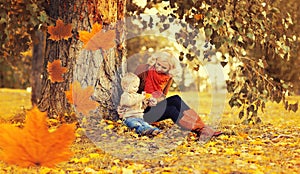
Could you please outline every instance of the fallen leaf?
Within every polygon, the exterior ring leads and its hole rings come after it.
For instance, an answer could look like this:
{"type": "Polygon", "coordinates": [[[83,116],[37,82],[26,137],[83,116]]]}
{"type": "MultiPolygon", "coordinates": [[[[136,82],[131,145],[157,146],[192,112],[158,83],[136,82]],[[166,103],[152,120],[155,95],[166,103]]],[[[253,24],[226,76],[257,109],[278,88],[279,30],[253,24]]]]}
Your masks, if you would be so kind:
{"type": "Polygon", "coordinates": [[[122,173],[127,174],[133,174],[133,169],[124,168],[123,166],[122,171],[122,173]]]}
{"type": "Polygon", "coordinates": [[[62,67],[61,64],[61,60],[55,60],[51,63],[52,62],[48,62],[47,69],[49,76],[49,78],[52,83],[57,82],[63,82],[64,78],[63,80],[62,74],[66,72],[67,72],[67,68],[66,67],[62,67]]]}
{"type": "Polygon", "coordinates": [[[93,159],[94,158],[99,158],[100,157],[99,153],[91,153],[90,152],[89,157],[93,159]]]}
{"type": "Polygon", "coordinates": [[[202,14],[195,14],[194,17],[194,19],[198,21],[199,20],[203,19],[204,17],[204,15],[202,14]]]}
{"type": "Polygon", "coordinates": [[[70,150],[69,147],[75,139],[75,124],[64,124],[52,132],[48,132],[47,117],[47,112],[40,112],[36,106],[33,109],[27,112],[24,127],[23,129],[14,126],[10,124],[4,124],[0,125],[0,147],[2,150],[0,153],[0,159],[9,164],[13,164],[21,166],[21,167],[38,166],[54,167],[58,163],[69,159],[73,154],[70,150]]]}
{"type": "Polygon", "coordinates": [[[97,174],[98,172],[91,168],[87,167],[83,170],[85,172],[83,173],[93,174],[97,174]]]}
{"type": "Polygon", "coordinates": [[[112,125],[107,125],[109,126],[104,127],[104,130],[110,130],[114,128],[116,126],[112,125]]]}
{"type": "Polygon", "coordinates": [[[75,81],[72,85],[71,83],[70,89],[69,91],[65,91],[66,96],[69,103],[73,104],[76,110],[80,113],[85,114],[83,115],[88,115],[89,111],[96,109],[99,105],[99,103],[91,99],[91,97],[94,92],[94,90],[92,86],[89,86],[84,89],[82,89],[80,83],[77,81],[75,81]]]}
{"type": "Polygon", "coordinates": [[[56,26],[48,26],[48,32],[50,35],[49,39],[56,41],[62,40],[63,39],[68,40],[71,36],[72,38],[72,25],[70,24],[63,24],[65,23],[61,20],[60,19],[56,20],[56,26]]]}

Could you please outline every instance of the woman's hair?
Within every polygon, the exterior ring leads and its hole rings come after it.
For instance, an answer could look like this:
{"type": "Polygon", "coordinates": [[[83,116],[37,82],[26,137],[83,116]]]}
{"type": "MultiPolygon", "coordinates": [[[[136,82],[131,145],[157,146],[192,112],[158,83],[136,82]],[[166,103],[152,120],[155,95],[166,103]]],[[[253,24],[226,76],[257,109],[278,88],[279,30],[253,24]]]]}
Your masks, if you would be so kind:
{"type": "Polygon", "coordinates": [[[178,59],[176,59],[176,58],[172,52],[172,50],[167,49],[163,49],[159,51],[154,53],[151,57],[148,58],[147,64],[153,67],[158,59],[162,61],[166,61],[168,62],[170,66],[170,70],[167,72],[171,75],[175,82],[179,83],[182,79],[182,68],[178,59]]]}
{"type": "Polygon", "coordinates": [[[139,85],[140,81],[140,80],[138,76],[133,73],[129,72],[130,73],[127,73],[122,77],[121,82],[122,89],[125,91],[127,91],[128,87],[134,83],[138,83],[139,85]]]}

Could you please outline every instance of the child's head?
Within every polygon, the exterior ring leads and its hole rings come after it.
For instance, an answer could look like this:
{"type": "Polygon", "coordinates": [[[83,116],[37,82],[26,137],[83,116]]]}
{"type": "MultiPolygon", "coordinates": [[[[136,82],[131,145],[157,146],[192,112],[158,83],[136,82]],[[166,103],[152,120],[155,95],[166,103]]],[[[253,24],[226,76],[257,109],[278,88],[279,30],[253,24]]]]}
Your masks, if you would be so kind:
{"type": "Polygon", "coordinates": [[[174,79],[176,81],[180,81],[182,70],[180,63],[173,54],[171,50],[169,50],[165,49],[155,53],[149,58],[147,64],[151,65],[149,66],[154,66],[161,72],[170,74],[174,79]]]}
{"type": "Polygon", "coordinates": [[[121,80],[121,84],[123,91],[130,93],[134,93],[138,91],[139,86],[140,82],[140,80],[138,76],[132,73],[126,73],[122,79],[121,80]]]}

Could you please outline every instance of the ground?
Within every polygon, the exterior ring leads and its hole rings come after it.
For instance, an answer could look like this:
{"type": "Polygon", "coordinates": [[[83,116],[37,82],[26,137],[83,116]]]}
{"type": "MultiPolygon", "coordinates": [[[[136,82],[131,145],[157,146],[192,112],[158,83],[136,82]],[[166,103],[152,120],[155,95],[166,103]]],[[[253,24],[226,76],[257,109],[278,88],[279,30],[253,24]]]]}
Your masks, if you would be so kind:
{"type": "MultiPolygon", "coordinates": [[[[228,106],[222,95],[211,95],[207,93],[198,94],[194,92],[187,92],[181,94],[186,101],[198,112],[205,122],[219,130],[223,131],[224,135],[214,138],[205,142],[200,142],[195,139],[194,135],[187,131],[182,130],[168,120],[157,125],[163,129],[163,133],[156,137],[151,137],[139,136],[132,131],[123,126],[121,122],[113,122],[105,120],[100,121],[95,118],[90,118],[80,121],[81,128],[78,128],[76,132],[77,137],[71,148],[75,155],[68,161],[58,164],[56,168],[36,167],[26,168],[22,168],[12,165],[8,165],[0,161],[0,173],[105,173],[201,173],[298,173],[300,170],[300,116],[299,111],[295,113],[284,110],[282,104],[268,103],[264,113],[260,112],[259,114],[263,122],[256,125],[243,125],[238,118],[238,110],[228,106]]],[[[25,110],[31,108],[30,99],[30,93],[23,90],[0,89],[0,122],[6,122],[12,119],[17,119],[22,120],[25,110]]],[[[293,97],[289,100],[299,100],[300,97],[293,97]]]]}

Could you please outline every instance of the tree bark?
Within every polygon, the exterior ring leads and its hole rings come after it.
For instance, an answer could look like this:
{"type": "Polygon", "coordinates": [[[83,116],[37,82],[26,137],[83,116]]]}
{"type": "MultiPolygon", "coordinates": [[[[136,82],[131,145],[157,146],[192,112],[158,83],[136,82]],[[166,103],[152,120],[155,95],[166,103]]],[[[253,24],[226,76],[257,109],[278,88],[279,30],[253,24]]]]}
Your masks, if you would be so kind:
{"type": "Polygon", "coordinates": [[[31,96],[31,101],[32,105],[37,105],[39,102],[40,97],[41,99],[42,80],[42,76],[43,68],[45,53],[45,48],[46,42],[45,44],[46,38],[46,34],[40,30],[37,30],[34,35],[33,38],[34,45],[33,46],[33,51],[31,75],[30,81],[32,89],[31,96]]]}
{"type": "Polygon", "coordinates": [[[77,61],[74,71],[74,80],[79,81],[82,87],[91,86],[95,86],[95,92],[92,98],[100,103],[100,107],[98,111],[97,115],[107,119],[115,120],[118,119],[117,109],[121,92],[120,82],[120,78],[122,74],[126,71],[125,44],[125,29],[124,20],[123,20],[125,11],[124,10],[125,1],[107,0],[109,1],[98,1],[97,5],[99,12],[101,12],[102,19],[104,23],[108,23],[111,24],[105,28],[108,29],[112,29],[116,31],[116,48],[105,50],[100,49],[95,51],[91,51],[85,50],[81,51],[79,58],[77,61]]]}
{"type": "Polygon", "coordinates": [[[61,116],[72,111],[71,105],[67,102],[64,91],[69,90],[69,85],[75,81],[79,81],[82,87],[91,86],[95,86],[95,92],[92,98],[100,103],[99,114],[105,118],[113,119],[117,119],[116,107],[118,103],[120,92],[120,75],[126,71],[123,67],[125,63],[125,47],[124,42],[125,36],[123,20],[125,11],[124,10],[125,1],[121,0],[89,0],[85,1],[77,0],[50,0],[50,2],[46,7],[46,11],[54,24],[57,19],[63,20],[67,24],[72,24],[74,36],[68,40],[54,41],[47,39],[44,63],[44,67],[41,98],[38,105],[41,111],[47,111],[50,117],[54,117],[61,116]],[[116,35],[117,47],[106,51],[101,49],[94,51],[89,51],[82,48],[82,42],[78,40],[78,31],[83,30],[90,30],[93,23],[96,22],[104,24],[103,29],[112,29],[116,30],[116,35]],[[52,62],[57,59],[61,60],[63,67],[67,67],[68,71],[63,75],[64,81],[59,83],[51,83],[47,71],[47,66],[48,62],[52,62]]]}

